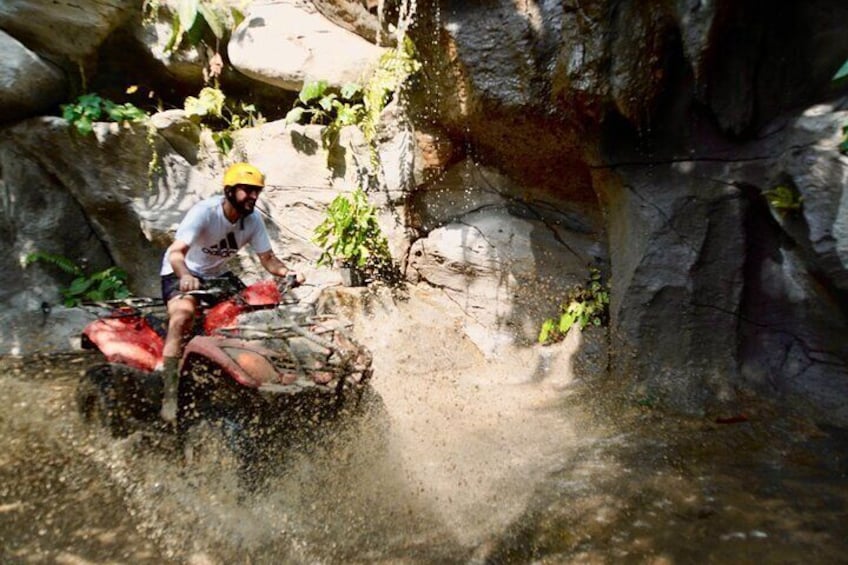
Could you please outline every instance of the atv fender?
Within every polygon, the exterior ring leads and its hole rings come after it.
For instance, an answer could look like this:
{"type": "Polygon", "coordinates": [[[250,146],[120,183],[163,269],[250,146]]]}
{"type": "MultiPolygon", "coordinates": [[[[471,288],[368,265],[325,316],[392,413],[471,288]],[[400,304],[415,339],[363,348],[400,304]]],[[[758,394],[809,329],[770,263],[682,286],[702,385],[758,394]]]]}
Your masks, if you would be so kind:
{"type": "Polygon", "coordinates": [[[184,359],[197,356],[220,367],[232,378],[242,385],[251,388],[258,388],[267,384],[289,384],[297,380],[297,374],[290,371],[279,371],[275,366],[272,360],[280,355],[254,342],[233,338],[224,339],[217,337],[200,336],[192,339],[186,347],[184,354],[184,359]]]}
{"type": "Polygon", "coordinates": [[[237,297],[226,300],[210,308],[206,313],[204,319],[204,333],[210,335],[217,329],[233,325],[240,314],[250,310],[272,308],[278,305],[281,299],[280,291],[272,279],[255,283],[242,290],[237,297]]]}
{"type": "Polygon", "coordinates": [[[105,357],[108,362],[121,364],[145,371],[153,371],[161,360],[164,343],[163,339],[148,323],[143,317],[132,315],[98,318],[83,329],[83,348],[98,349],[105,357]]]}

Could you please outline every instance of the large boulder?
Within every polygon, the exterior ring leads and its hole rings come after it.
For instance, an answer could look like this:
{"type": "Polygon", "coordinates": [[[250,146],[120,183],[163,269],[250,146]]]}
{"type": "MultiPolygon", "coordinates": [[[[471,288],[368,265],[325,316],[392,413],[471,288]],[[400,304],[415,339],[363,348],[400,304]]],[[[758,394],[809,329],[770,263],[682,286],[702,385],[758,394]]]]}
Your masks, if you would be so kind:
{"type": "MultiPolygon", "coordinates": [[[[62,208],[55,213],[86,226],[85,233],[107,249],[110,259],[128,271],[133,290],[141,294],[154,294],[159,288],[151,274],[157,272],[161,249],[166,240],[164,233],[173,220],[190,205],[193,193],[175,189],[185,185],[190,174],[188,163],[159,136],[149,137],[145,126],[124,127],[115,123],[96,123],[92,135],[80,135],[71,124],[60,118],[45,117],[30,120],[6,129],[0,152],[15,152],[20,174],[14,177],[4,174],[6,189],[12,193],[25,195],[34,185],[73,201],[77,209],[62,208]],[[152,162],[160,172],[153,179],[147,176],[152,162]]],[[[67,240],[67,233],[45,229],[40,237],[33,237],[27,242],[42,251],[67,255],[67,244],[55,249],[47,245],[51,237],[67,240]]],[[[25,216],[37,213],[38,208],[19,210],[25,216]]],[[[14,198],[19,202],[27,202],[25,198],[14,198]]]]}
{"type": "Polygon", "coordinates": [[[323,15],[333,23],[358,35],[375,44],[382,45],[388,44],[389,38],[381,23],[379,11],[385,0],[313,0],[314,7],[323,15]]]}
{"type": "Polygon", "coordinates": [[[139,9],[139,3],[133,0],[57,0],[47,5],[37,0],[8,0],[0,4],[0,28],[23,43],[31,50],[78,64],[86,63],[96,58],[97,50],[108,35],[139,9]]]}
{"type": "Polygon", "coordinates": [[[631,377],[639,393],[686,412],[699,413],[742,409],[734,390],[751,386],[771,396],[792,397],[795,405],[806,405],[818,420],[831,424],[848,425],[848,364],[845,278],[848,265],[845,260],[845,157],[838,152],[841,125],[848,119],[845,112],[833,111],[840,103],[812,108],[804,115],[776,121],[760,141],[736,145],[713,137],[709,145],[703,144],[705,132],[687,141],[654,146],[652,163],[642,164],[639,140],[623,136],[610,150],[620,164],[612,163],[619,185],[607,178],[602,198],[610,220],[610,250],[613,274],[612,305],[614,367],[619,374],[631,377]],[[800,210],[770,206],[766,197],[779,186],[787,187],[800,201],[800,210]]]}
{"type": "Polygon", "coordinates": [[[0,49],[4,54],[0,68],[0,121],[15,121],[48,111],[64,98],[67,85],[64,73],[57,67],[41,58],[15,39],[4,32],[0,30],[0,49]]]}
{"type": "Polygon", "coordinates": [[[708,109],[723,131],[733,135],[749,134],[775,117],[828,91],[833,74],[844,60],[848,45],[848,38],[841,30],[848,6],[832,0],[818,0],[767,11],[754,2],[703,2],[696,0],[670,3],[653,0],[639,3],[597,2],[563,10],[561,50],[553,72],[552,97],[562,110],[602,118],[610,102],[619,114],[644,131],[657,128],[666,120],[661,116],[693,96],[708,109]],[[798,34],[799,29],[816,29],[816,33],[798,34]]]}
{"type": "Polygon", "coordinates": [[[384,50],[353,33],[335,25],[311,7],[293,0],[285,0],[270,4],[256,4],[251,6],[248,16],[234,32],[228,46],[229,59],[235,68],[244,75],[287,90],[298,91],[306,82],[326,80],[329,84],[339,86],[353,82],[364,84],[384,50]]]}
{"type": "Polygon", "coordinates": [[[556,315],[569,288],[586,282],[590,267],[602,267],[608,260],[602,238],[591,218],[585,217],[561,201],[557,207],[552,199],[531,201],[520,199],[516,194],[520,187],[501,175],[466,161],[451,168],[440,182],[415,195],[408,208],[409,221],[424,235],[413,242],[409,253],[407,276],[412,282],[424,282],[437,288],[460,304],[469,317],[467,333],[487,355],[496,356],[501,345],[534,342],[544,319],[556,315]]]}

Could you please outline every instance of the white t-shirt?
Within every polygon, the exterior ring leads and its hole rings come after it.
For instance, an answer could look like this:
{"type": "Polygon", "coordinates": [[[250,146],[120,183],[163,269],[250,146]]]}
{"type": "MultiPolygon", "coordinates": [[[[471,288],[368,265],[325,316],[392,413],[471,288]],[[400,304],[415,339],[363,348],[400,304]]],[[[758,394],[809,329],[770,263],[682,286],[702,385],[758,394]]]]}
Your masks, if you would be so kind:
{"type": "MultiPolygon", "coordinates": [[[[260,254],[271,250],[270,241],[263,221],[260,215],[256,212],[232,223],[223,214],[223,196],[214,196],[197,203],[188,212],[178,227],[175,239],[190,245],[186,257],[186,266],[192,273],[204,277],[214,277],[223,274],[227,269],[227,260],[240,249],[249,243],[256,253],[260,254]]],[[[172,274],[173,270],[166,253],[162,261],[161,275],[172,274]]]]}

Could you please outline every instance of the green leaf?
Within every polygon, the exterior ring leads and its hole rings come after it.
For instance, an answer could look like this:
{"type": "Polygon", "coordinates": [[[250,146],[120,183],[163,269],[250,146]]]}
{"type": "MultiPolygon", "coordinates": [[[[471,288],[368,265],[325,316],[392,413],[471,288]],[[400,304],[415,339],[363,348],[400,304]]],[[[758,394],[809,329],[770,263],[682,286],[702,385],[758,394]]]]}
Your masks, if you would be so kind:
{"type": "Polygon", "coordinates": [[[308,110],[302,107],[296,107],[291,110],[286,114],[285,121],[286,124],[300,123],[304,115],[308,110]]]}
{"type": "Polygon", "coordinates": [[[832,80],[838,80],[848,76],[848,60],[846,60],[839,69],[834,76],[832,80]]]}
{"type": "Polygon", "coordinates": [[[233,20],[233,29],[237,28],[245,19],[245,15],[243,11],[236,7],[231,7],[231,13],[233,20]]]}
{"type": "Polygon", "coordinates": [[[353,106],[341,105],[338,108],[336,120],[339,125],[343,126],[354,125],[359,121],[362,111],[362,105],[358,104],[353,106]]]}
{"type": "Polygon", "coordinates": [[[74,279],[68,288],[64,292],[68,296],[77,296],[81,295],[92,286],[94,282],[92,279],[82,276],[74,279]]]}
{"type": "Polygon", "coordinates": [[[576,321],[576,316],[569,313],[564,313],[560,318],[558,328],[559,332],[563,334],[567,333],[576,321]]]}
{"type": "Polygon", "coordinates": [[[201,117],[207,116],[222,117],[226,97],[220,89],[209,87],[204,87],[200,92],[197,98],[189,96],[185,99],[184,106],[186,114],[190,117],[194,116],[201,117]]]}
{"type": "Polygon", "coordinates": [[[187,39],[190,46],[197,46],[202,43],[204,35],[209,28],[204,17],[198,13],[198,17],[196,17],[192,26],[186,29],[185,36],[187,39]]]}
{"type": "Polygon", "coordinates": [[[199,10],[199,0],[179,0],[177,7],[177,14],[181,28],[187,30],[193,26],[199,10]]]}
{"type": "Polygon", "coordinates": [[[104,107],[111,120],[116,122],[131,121],[142,121],[147,118],[147,114],[130,103],[120,104],[116,104],[109,102],[107,106],[104,102],[104,107]]]}
{"type": "Polygon", "coordinates": [[[230,152],[234,145],[233,138],[231,132],[227,131],[221,131],[219,132],[212,132],[212,137],[214,142],[221,152],[226,154],[230,152]]]}
{"type": "Polygon", "coordinates": [[[318,101],[318,105],[326,112],[328,113],[332,112],[334,106],[334,102],[337,98],[337,95],[334,93],[328,93],[320,98],[318,101]]]}
{"type": "Polygon", "coordinates": [[[82,111],[82,113],[91,115],[97,118],[100,114],[100,107],[103,99],[98,95],[93,93],[90,93],[79,96],[77,101],[77,105],[82,111]]]}
{"type": "Polygon", "coordinates": [[[227,15],[221,8],[216,5],[212,5],[201,3],[198,6],[198,10],[217,39],[223,39],[227,31],[227,15]]]}
{"type": "Polygon", "coordinates": [[[555,332],[556,324],[553,319],[547,319],[542,324],[538,338],[538,342],[543,345],[545,345],[552,341],[555,332]]]}
{"type": "Polygon", "coordinates": [[[303,103],[308,105],[313,100],[321,98],[324,94],[328,86],[327,81],[321,80],[322,81],[313,82],[304,84],[299,94],[298,99],[303,103]]]}
{"type": "Polygon", "coordinates": [[[24,266],[28,266],[35,262],[46,262],[59,268],[66,273],[78,276],[83,274],[82,269],[70,259],[60,255],[43,252],[34,252],[25,256],[24,261],[24,266]]]}
{"type": "Polygon", "coordinates": [[[347,100],[352,101],[356,99],[361,98],[362,88],[359,84],[353,83],[349,83],[342,86],[340,93],[341,97],[347,100]]]}
{"type": "Polygon", "coordinates": [[[93,124],[91,120],[83,116],[78,119],[74,124],[78,132],[82,135],[86,135],[90,134],[93,130],[93,124]]]}

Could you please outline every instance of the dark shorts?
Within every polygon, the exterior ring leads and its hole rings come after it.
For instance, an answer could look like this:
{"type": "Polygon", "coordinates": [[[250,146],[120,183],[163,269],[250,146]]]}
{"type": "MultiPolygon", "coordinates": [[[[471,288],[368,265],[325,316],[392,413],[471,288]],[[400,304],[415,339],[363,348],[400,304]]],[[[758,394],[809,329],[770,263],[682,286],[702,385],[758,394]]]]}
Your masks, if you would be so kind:
{"type": "MultiPolygon", "coordinates": [[[[212,278],[212,280],[195,275],[201,281],[201,288],[207,288],[211,286],[222,286],[227,289],[227,293],[221,296],[217,301],[223,300],[226,297],[236,293],[245,288],[245,284],[233,272],[229,271],[219,276],[212,278]]],[[[161,281],[162,297],[166,303],[181,293],[179,289],[179,279],[175,274],[171,274],[161,276],[161,281]]]]}

